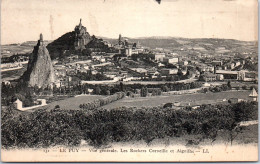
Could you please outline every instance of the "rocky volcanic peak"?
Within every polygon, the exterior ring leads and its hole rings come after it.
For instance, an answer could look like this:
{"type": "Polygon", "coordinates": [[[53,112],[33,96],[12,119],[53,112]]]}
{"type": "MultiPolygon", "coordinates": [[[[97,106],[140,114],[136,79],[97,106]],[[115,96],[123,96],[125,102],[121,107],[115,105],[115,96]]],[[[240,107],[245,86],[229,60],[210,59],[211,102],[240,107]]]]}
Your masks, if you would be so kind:
{"type": "Polygon", "coordinates": [[[34,48],[32,55],[30,56],[28,65],[27,70],[23,75],[21,79],[25,82],[30,86],[37,86],[41,88],[45,88],[48,86],[52,86],[55,81],[55,77],[54,70],[49,53],[43,42],[43,38],[42,34],[41,34],[37,44],[34,48]]]}
{"type": "Polygon", "coordinates": [[[81,18],[80,21],[80,22],[78,26],[76,26],[74,31],[75,33],[75,40],[74,45],[76,50],[81,49],[85,49],[85,45],[86,45],[90,42],[91,38],[88,32],[87,31],[86,27],[82,26],[81,22],[81,18]]]}
{"type": "Polygon", "coordinates": [[[83,26],[80,18],[80,22],[78,26],[77,24],[76,26],[72,32],[68,32],[52,42],[53,43],[48,44],[47,49],[49,50],[52,59],[61,57],[63,54],[65,49],[66,50],[74,51],[77,50],[81,50],[85,49],[85,47],[91,40],[92,39],[89,33],[87,32],[87,28],[83,26]]]}

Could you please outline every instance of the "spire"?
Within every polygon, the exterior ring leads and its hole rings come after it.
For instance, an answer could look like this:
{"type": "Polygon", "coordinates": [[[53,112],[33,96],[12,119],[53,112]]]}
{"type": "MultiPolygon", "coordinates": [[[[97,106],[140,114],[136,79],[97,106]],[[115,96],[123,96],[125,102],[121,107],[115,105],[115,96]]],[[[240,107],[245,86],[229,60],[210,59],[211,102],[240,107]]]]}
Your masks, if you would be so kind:
{"type": "Polygon", "coordinates": [[[83,25],[81,23],[82,19],[80,17],[80,21],[79,26],[83,25]]]}
{"type": "Polygon", "coordinates": [[[120,46],[121,44],[121,34],[119,34],[119,40],[118,41],[120,46]]]}

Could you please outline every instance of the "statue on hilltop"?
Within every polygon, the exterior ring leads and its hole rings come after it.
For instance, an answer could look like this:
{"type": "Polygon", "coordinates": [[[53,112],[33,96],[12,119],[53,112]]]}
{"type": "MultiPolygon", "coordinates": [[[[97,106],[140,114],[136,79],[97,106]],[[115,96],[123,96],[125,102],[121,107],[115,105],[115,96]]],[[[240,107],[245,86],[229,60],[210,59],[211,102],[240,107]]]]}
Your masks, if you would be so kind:
{"type": "Polygon", "coordinates": [[[75,34],[75,43],[74,41],[75,50],[84,49],[85,49],[85,45],[87,45],[91,39],[91,38],[88,32],[87,33],[87,28],[82,25],[82,19],[80,19],[80,21],[79,25],[76,26],[74,30],[75,34]]]}

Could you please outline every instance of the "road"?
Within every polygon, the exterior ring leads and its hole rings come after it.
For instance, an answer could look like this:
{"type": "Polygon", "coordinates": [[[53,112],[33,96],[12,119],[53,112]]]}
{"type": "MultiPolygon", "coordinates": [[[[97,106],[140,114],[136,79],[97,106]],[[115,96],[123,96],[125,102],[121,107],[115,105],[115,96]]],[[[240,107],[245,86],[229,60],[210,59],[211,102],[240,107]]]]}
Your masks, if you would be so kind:
{"type": "Polygon", "coordinates": [[[20,66],[17,67],[11,68],[1,69],[1,72],[10,71],[20,69],[24,68],[20,66]]]}
{"type": "Polygon", "coordinates": [[[121,82],[124,84],[128,84],[132,85],[133,84],[150,85],[154,85],[170,83],[189,83],[197,81],[197,78],[196,80],[194,73],[191,78],[183,80],[177,81],[119,81],[119,78],[111,80],[97,81],[81,81],[82,84],[105,84],[103,85],[108,84],[119,84],[121,82]]]}
{"type": "Polygon", "coordinates": [[[169,83],[189,83],[197,81],[197,78],[196,80],[194,73],[191,78],[183,80],[177,81],[131,81],[123,82],[123,84],[135,84],[150,85],[164,84],[169,83]]]}
{"type": "Polygon", "coordinates": [[[253,120],[251,121],[243,121],[239,123],[240,128],[242,126],[248,126],[258,124],[258,120],[253,120]]]}

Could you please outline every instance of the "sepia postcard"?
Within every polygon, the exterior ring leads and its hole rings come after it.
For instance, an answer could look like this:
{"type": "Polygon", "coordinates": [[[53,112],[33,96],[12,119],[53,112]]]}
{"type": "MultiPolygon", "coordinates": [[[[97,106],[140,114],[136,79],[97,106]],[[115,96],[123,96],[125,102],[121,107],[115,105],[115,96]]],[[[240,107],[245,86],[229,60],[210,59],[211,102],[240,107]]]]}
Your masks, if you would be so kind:
{"type": "Polygon", "coordinates": [[[6,162],[204,162],[227,161],[258,161],[258,0],[252,0],[76,0],[1,0],[1,161],[6,162]]]}

